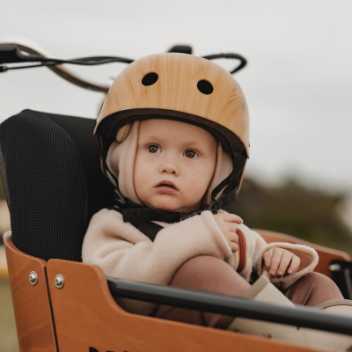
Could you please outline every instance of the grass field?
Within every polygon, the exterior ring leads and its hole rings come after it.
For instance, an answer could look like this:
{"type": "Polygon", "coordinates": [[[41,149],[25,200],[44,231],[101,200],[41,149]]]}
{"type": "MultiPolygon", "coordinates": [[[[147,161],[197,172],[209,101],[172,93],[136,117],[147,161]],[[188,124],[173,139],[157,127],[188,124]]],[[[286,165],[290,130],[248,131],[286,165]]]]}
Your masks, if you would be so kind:
{"type": "Polygon", "coordinates": [[[15,323],[13,310],[10,289],[8,279],[0,279],[0,352],[17,352],[19,351],[17,339],[15,323]]]}

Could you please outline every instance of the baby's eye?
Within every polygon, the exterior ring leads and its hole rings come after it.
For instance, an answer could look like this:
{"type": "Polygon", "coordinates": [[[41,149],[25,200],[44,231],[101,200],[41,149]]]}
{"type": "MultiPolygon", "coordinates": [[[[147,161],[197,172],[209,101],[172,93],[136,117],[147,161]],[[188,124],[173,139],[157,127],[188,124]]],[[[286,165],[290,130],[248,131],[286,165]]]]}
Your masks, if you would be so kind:
{"type": "Polygon", "coordinates": [[[191,158],[191,159],[195,158],[199,156],[199,153],[196,151],[192,149],[186,149],[184,152],[184,156],[188,157],[186,158],[191,158]]]}
{"type": "Polygon", "coordinates": [[[151,153],[158,153],[156,152],[160,151],[160,146],[157,144],[149,144],[147,147],[148,151],[151,153]]]}

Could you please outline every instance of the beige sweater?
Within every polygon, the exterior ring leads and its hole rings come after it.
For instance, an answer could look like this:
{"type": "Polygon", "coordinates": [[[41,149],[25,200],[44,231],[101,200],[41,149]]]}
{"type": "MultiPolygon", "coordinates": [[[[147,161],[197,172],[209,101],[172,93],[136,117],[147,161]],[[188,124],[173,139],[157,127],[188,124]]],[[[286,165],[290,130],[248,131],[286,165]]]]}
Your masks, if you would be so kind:
{"type": "MultiPolygon", "coordinates": [[[[189,259],[202,255],[208,255],[216,257],[227,262],[237,271],[239,263],[238,253],[233,254],[211,211],[204,211],[200,214],[177,223],[167,224],[157,234],[153,241],[131,224],[123,221],[122,215],[114,210],[102,209],[93,216],[91,220],[83,242],[82,255],[83,262],[99,266],[106,275],[131,280],[167,285],[178,268],[189,259]]],[[[260,274],[262,270],[262,256],[267,249],[277,246],[291,250],[298,254],[310,259],[304,261],[305,265],[297,272],[276,280],[285,286],[289,286],[300,277],[313,270],[318,262],[318,255],[313,249],[306,246],[283,243],[273,243],[269,245],[256,232],[242,224],[238,227],[244,235],[246,243],[246,263],[240,274],[248,280],[255,265],[260,274]]],[[[134,304],[128,309],[147,314],[151,305],[134,304]]]]}

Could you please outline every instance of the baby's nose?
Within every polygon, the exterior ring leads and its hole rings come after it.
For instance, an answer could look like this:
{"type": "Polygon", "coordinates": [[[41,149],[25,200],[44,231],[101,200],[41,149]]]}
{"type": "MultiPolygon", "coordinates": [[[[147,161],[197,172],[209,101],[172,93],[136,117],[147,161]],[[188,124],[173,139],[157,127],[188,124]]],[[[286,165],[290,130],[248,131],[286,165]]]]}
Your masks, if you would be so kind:
{"type": "Polygon", "coordinates": [[[170,164],[165,164],[160,167],[160,172],[163,174],[168,174],[177,175],[177,172],[176,167],[170,164]]]}

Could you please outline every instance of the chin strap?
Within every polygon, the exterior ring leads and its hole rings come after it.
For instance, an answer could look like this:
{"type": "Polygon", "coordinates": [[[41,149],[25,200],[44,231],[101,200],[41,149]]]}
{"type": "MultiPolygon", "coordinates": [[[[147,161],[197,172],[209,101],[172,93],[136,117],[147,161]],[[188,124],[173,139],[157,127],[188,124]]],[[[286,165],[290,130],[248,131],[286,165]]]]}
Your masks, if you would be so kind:
{"type": "Polygon", "coordinates": [[[194,211],[188,212],[174,212],[161,209],[147,207],[133,202],[125,198],[125,203],[121,203],[116,199],[115,205],[112,207],[117,211],[122,214],[124,221],[132,224],[152,240],[154,240],[156,235],[162,227],[154,222],[176,223],[198,214],[205,210],[209,210],[209,207],[202,207],[194,211]]]}

